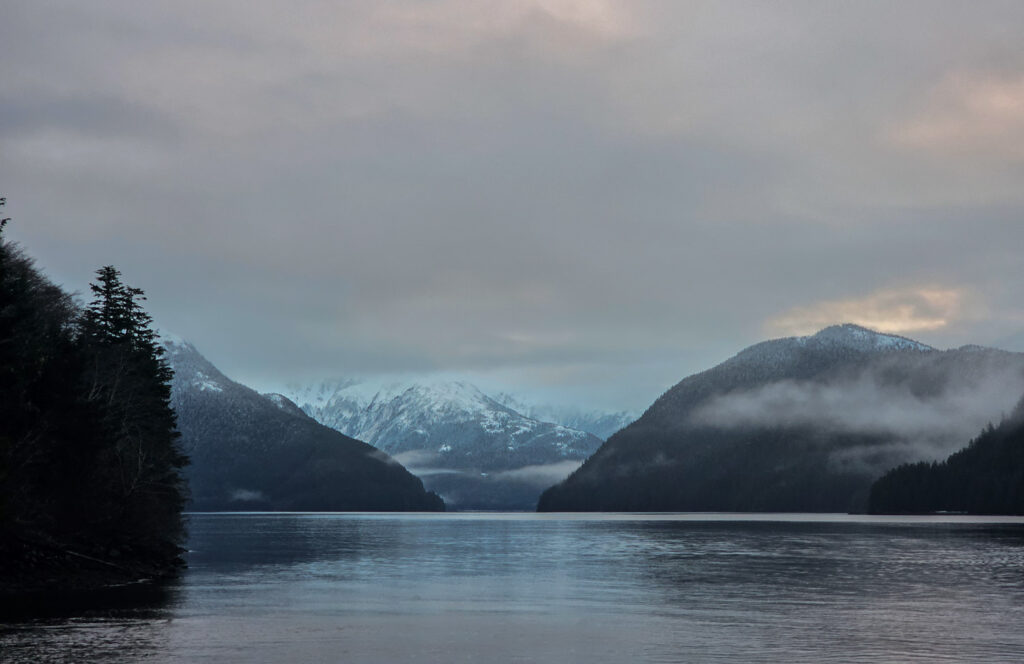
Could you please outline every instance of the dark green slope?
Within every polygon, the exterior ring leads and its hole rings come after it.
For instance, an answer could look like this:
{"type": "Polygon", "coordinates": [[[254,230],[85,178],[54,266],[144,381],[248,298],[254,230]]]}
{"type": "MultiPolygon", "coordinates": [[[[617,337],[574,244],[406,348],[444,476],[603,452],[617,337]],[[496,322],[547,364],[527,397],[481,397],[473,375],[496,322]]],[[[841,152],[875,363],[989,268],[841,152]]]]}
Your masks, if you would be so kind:
{"type": "Polygon", "coordinates": [[[941,462],[906,464],[892,470],[873,484],[870,495],[869,511],[876,514],[895,513],[925,513],[942,511],[987,514],[1024,515],[1024,400],[1013,414],[996,427],[989,426],[963,449],[956,452],[941,462]]]}
{"type": "Polygon", "coordinates": [[[232,510],[336,511],[440,511],[445,506],[437,495],[425,491],[420,480],[381,451],[315,422],[294,405],[278,395],[264,396],[225,377],[190,345],[183,342],[164,341],[168,357],[174,369],[173,400],[183,444],[192,461],[186,472],[192,496],[191,509],[197,511],[232,510]]]}
{"type": "MultiPolygon", "coordinates": [[[[940,410],[946,395],[968,393],[997,374],[1000,380],[1019,380],[1024,368],[1024,355],[974,347],[942,352],[912,341],[848,325],[829,328],[811,337],[774,340],[755,345],[714,368],[686,378],[663,395],[635,423],[616,433],[567,480],[547,490],[539,499],[539,511],[865,511],[871,483],[886,470],[930,451],[935,459],[953,449],[956,441],[907,441],[906,432],[891,432],[871,421],[872,411],[863,408],[871,390],[899,396],[930,411],[940,410]],[[776,396],[766,402],[760,420],[736,422],[710,421],[699,416],[707,406],[745,394],[776,396]],[[786,408],[801,408],[800,395],[815,399],[817,394],[826,394],[842,408],[845,398],[860,405],[864,424],[835,426],[824,413],[819,419],[806,412],[795,418],[786,408]]],[[[986,418],[999,419],[1001,406],[993,404],[986,418]]]]}

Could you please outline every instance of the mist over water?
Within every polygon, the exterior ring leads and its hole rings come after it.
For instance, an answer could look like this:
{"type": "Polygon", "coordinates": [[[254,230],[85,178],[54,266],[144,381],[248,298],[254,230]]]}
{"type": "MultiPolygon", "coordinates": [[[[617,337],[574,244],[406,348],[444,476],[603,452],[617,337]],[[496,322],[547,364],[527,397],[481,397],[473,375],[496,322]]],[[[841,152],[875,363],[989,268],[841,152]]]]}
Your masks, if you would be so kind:
{"type": "Polygon", "coordinates": [[[193,515],[188,572],[162,601],[134,609],[94,610],[67,617],[0,626],[0,652],[4,661],[313,662],[625,662],[734,661],[761,662],[1021,661],[1024,656],[1024,575],[1024,526],[1018,518],[987,523],[968,518],[873,518],[826,515],[399,515],[193,515]]]}

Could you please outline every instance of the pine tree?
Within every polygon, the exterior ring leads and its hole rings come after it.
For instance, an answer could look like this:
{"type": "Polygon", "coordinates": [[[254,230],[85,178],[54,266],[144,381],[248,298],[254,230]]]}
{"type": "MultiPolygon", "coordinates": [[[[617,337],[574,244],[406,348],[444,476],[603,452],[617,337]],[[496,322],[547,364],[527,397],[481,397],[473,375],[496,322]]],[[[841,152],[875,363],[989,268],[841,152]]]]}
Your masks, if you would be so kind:
{"type": "Polygon", "coordinates": [[[20,523],[53,529],[57,524],[73,522],[67,516],[77,502],[74,489],[81,476],[81,463],[96,434],[95,420],[90,420],[90,408],[84,404],[77,390],[77,377],[81,374],[82,364],[74,334],[77,312],[71,297],[46,279],[17,246],[4,240],[0,233],[0,528],[20,523]]]}
{"type": "Polygon", "coordinates": [[[172,375],[151,326],[152,318],[140,305],[145,299],[143,291],[124,284],[118,271],[111,265],[97,270],[97,280],[91,287],[94,297],[81,319],[82,338],[89,360],[86,391],[89,400],[101,405],[105,413],[104,422],[110,442],[101,456],[101,465],[107,481],[101,484],[107,494],[96,498],[108,508],[101,512],[108,528],[116,529],[125,536],[144,541],[174,540],[182,531],[180,513],[186,496],[180,470],[188,461],[179,448],[174,413],[170,405],[170,382],[172,375]]]}
{"type": "MultiPolygon", "coordinates": [[[[164,575],[180,562],[178,545],[183,535],[181,515],[185,492],[180,470],[188,459],[179,451],[174,413],[170,406],[170,371],[151,327],[152,319],[141,306],[143,291],[122,284],[118,270],[108,266],[99,270],[92,304],[84,310],[68,294],[48,280],[18,246],[2,237],[6,219],[0,219],[0,592],[11,585],[32,588],[76,581],[63,551],[87,552],[76,560],[101,558],[116,549],[120,554],[118,564],[96,565],[110,574],[164,575]]],[[[92,575],[83,584],[104,582],[92,575]]]]}

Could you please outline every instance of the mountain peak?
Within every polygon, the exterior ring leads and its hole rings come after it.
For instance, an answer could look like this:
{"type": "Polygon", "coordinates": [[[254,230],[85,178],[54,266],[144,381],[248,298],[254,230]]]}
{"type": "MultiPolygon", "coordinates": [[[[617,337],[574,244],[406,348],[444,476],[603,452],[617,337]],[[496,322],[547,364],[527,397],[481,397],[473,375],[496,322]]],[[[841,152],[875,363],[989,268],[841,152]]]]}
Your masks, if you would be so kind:
{"type": "Polygon", "coordinates": [[[269,400],[281,410],[285,412],[305,419],[309,416],[298,406],[292,401],[283,395],[278,393],[266,393],[261,395],[269,400]]]}
{"type": "Polygon", "coordinates": [[[589,433],[532,418],[500,403],[466,380],[437,378],[421,380],[344,380],[295,390],[295,400],[306,413],[320,423],[367,442],[392,455],[421,475],[426,486],[444,496],[446,501],[461,508],[494,509],[520,509],[533,507],[542,487],[568,475],[601,444],[602,440],[589,433]]]}
{"type": "Polygon", "coordinates": [[[173,351],[179,349],[195,348],[192,344],[178,335],[163,329],[157,329],[157,342],[163,346],[166,350],[173,351]]]}
{"type": "Polygon", "coordinates": [[[838,350],[872,354],[895,352],[921,352],[934,351],[934,348],[905,337],[877,332],[855,324],[848,323],[826,327],[813,335],[798,337],[789,337],[761,342],[743,350],[724,364],[729,365],[757,365],[763,367],[785,368],[792,365],[796,358],[808,351],[831,353],[838,350]]]}
{"type": "Polygon", "coordinates": [[[191,489],[193,510],[366,510],[443,509],[443,502],[423,490],[422,482],[391,458],[372,447],[316,423],[288,399],[278,394],[262,395],[224,375],[189,343],[162,333],[161,340],[173,371],[172,398],[183,448],[188,450],[192,462],[185,470],[191,489]]]}
{"type": "Polygon", "coordinates": [[[906,337],[878,332],[852,323],[828,326],[811,336],[798,338],[802,342],[812,341],[862,350],[905,350],[928,351],[936,349],[906,337]]]}

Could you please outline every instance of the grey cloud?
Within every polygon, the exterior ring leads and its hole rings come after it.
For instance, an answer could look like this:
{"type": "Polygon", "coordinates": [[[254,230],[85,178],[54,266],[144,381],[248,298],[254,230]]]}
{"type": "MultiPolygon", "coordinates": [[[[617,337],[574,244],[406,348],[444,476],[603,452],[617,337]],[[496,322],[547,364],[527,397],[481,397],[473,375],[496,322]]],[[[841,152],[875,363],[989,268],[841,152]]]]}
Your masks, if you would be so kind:
{"type": "MultiPolygon", "coordinates": [[[[581,465],[580,461],[569,460],[549,464],[533,465],[485,474],[489,480],[504,482],[508,481],[535,486],[539,488],[546,488],[564,479],[581,465]]],[[[479,479],[483,474],[477,471],[444,468],[437,465],[441,459],[435,450],[411,450],[394,455],[393,459],[420,477],[427,477],[437,475],[459,475],[469,478],[479,479]]]]}
{"type": "Polygon", "coordinates": [[[367,456],[380,461],[390,464],[400,465],[401,463],[393,457],[380,450],[375,449],[367,452],[367,456]]]}
{"type": "Polygon", "coordinates": [[[266,500],[266,496],[260,491],[244,489],[236,489],[231,494],[231,501],[246,502],[259,501],[266,500]]]}
{"type": "Polygon", "coordinates": [[[41,97],[27,100],[5,95],[0,97],[0,136],[14,137],[41,131],[52,130],[103,137],[131,136],[164,142],[178,137],[174,123],[154,109],[117,98],[96,98],[80,96],[66,97],[41,97]]]}
{"type": "Polygon", "coordinates": [[[1024,326],[1017,295],[1024,274],[1012,249],[1024,244],[1019,164],[970,152],[957,160],[891,140],[894,130],[943,110],[951,74],[1010,81],[1024,73],[1024,7],[1008,4],[598,3],[575,15],[561,3],[295,3],[285,15],[276,3],[37,3],[18,0],[6,12],[0,31],[7,55],[0,63],[7,111],[0,115],[0,178],[16,221],[9,229],[59,280],[81,290],[98,265],[116,263],[129,281],[146,289],[160,323],[195,341],[232,376],[261,384],[356,371],[464,371],[513,377],[523,385],[641,409],[670,384],[763,337],[765,322],[791,309],[906,287],[962,288],[984,303],[988,314],[917,335],[930,344],[956,345],[1008,336],[1024,326]]]}
{"type": "Polygon", "coordinates": [[[999,413],[1009,414],[1024,393],[1024,376],[1014,367],[992,366],[975,381],[961,381],[955,386],[933,385],[926,391],[906,383],[894,384],[882,374],[868,369],[857,376],[825,383],[806,381],[780,381],[755,389],[728,393],[712,399],[695,410],[689,418],[694,425],[736,429],[771,427],[809,427],[829,431],[832,435],[865,434],[886,438],[887,443],[843,450],[833,455],[832,462],[845,467],[881,469],[909,460],[939,459],[962,447],[999,413]]]}
{"type": "Polygon", "coordinates": [[[394,461],[408,468],[416,475],[423,477],[441,474],[462,474],[475,475],[475,473],[468,473],[464,471],[436,466],[440,460],[439,455],[436,450],[410,450],[393,455],[394,461]]]}
{"type": "Polygon", "coordinates": [[[511,480],[534,485],[540,488],[551,486],[565,479],[581,465],[582,461],[564,461],[550,464],[533,465],[500,472],[493,475],[496,479],[505,480],[511,480]]]}

